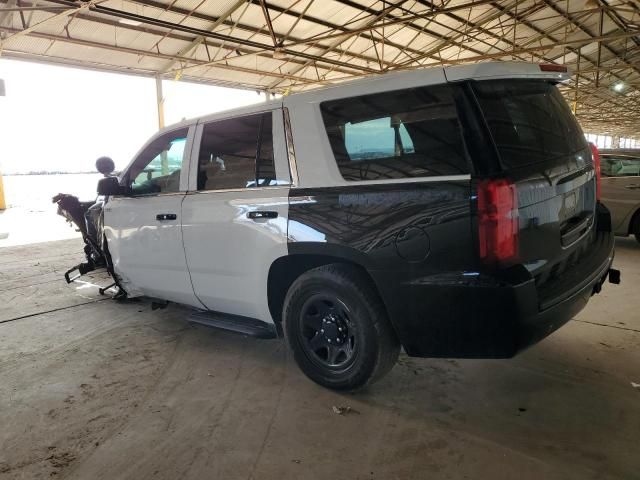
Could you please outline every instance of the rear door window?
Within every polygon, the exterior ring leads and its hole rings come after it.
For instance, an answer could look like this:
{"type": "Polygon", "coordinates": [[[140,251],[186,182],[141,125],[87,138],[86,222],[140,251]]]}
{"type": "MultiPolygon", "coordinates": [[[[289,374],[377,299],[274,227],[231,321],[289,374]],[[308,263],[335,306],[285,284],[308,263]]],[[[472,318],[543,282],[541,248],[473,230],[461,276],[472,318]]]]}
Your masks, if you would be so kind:
{"type": "Polygon", "coordinates": [[[331,147],[340,172],[346,181],[376,180],[466,174],[469,170],[458,116],[449,86],[439,85],[356,97],[325,102],[321,104],[322,116],[331,147]]]}
{"type": "Polygon", "coordinates": [[[513,168],[538,163],[572,155],[588,147],[580,127],[563,97],[554,85],[544,81],[514,80],[489,81],[473,82],[473,87],[501,159],[504,168],[513,168]]]}
{"type": "Polygon", "coordinates": [[[198,172],[198,190],[218,190],[248,188],[277,185],[274,163],[272,128],[272,112],[262,113],[213,122],[204,125],[199,155],[198,172]]]}

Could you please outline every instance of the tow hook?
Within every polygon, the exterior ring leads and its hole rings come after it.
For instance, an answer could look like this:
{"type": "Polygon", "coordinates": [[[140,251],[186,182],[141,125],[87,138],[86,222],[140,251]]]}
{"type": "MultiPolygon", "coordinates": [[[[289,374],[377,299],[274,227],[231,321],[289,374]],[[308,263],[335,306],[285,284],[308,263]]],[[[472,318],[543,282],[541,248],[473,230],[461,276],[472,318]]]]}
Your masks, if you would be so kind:
{"type": "Polygon", "coordinates": [[[610,283],[615,284],[620,284],[621,278],[621,274],[620,270],[610,268],[608,272],[608,278],[610,283]]]}

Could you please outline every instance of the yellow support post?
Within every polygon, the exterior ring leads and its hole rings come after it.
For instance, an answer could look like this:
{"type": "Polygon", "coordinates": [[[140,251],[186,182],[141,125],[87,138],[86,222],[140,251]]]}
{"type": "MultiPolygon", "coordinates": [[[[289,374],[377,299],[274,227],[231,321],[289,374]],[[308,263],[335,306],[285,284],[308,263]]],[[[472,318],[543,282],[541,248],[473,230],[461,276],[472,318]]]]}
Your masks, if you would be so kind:
{"type": "MultiPolygon", "coordinates": [[[[156,75],[155,79],[156,81],[157,112],[158,116],[158,123],[159,129],[163,129],[165,125],[164,116],[164,98],[162,86],[162,79],[161,75],[156,75]]],[[[163,151],[160,155],[161,155],[161,167],[162,175],[166,175],[169,173],[168,166],[168,161],[167,152],[163,151]]]]}
{"type": "Polygon", "coordinates": [[[0,210],[2,210],[6,209],[6,205],[3,186],[2,174],[0,172],[0,210]]]}
{"type": "MultiPolygon", "coordinates": [[[[2,210],[6,209],[6,205],[4,193],[2,174],[1,170],[0,172],[0,210],[2,210]]],[[[3,79],[0,79],[0,96],[4,96],[6,95],[5,84],[3,79]]]]}

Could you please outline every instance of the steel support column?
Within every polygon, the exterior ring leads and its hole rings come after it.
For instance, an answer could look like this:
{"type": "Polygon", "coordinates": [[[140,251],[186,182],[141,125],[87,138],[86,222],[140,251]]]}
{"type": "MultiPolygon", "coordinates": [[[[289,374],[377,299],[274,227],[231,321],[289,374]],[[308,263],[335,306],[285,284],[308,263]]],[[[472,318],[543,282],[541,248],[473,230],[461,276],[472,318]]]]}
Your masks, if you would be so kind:
{"type": "MultiPolygon", "coordinates": [[[[155,75],[156,87],[157,112],[158,118],[158,125],[159,129],[163,129],[165,125],[164,112],[164,100],[162,84],[162,79],[161,75],[155,75]]],[[[163,150],[160,155],[161,155],[161,166],[162,174],[165,175],[169,174],[168,167],[168,161],[167,152],[163,150]]]]}
{"type": "Polygon", "coordinates": [[[163,129],[165,125],[164,114],[164,100],[162,82],[162,78],[159,74],[155,76],[156,89],[157,111],[158,121],[158,125],[159,129],[163,129]]]}

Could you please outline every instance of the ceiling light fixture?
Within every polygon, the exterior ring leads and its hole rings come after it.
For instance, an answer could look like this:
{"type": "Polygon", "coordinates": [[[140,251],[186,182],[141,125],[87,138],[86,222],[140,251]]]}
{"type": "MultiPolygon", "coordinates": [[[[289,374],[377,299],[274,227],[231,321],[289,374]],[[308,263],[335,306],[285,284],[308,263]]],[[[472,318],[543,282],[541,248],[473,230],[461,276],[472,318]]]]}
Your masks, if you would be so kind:
{"type": "Polygon", "coordinates": [[[123,19],[119,19],[119,23],[132,26],[140,26],[142,22],[126,18],[121,18],[123,19]]]}
{"type": "Polygon", "coordinates": [[[624,90],[625,86],[623,82],[619,82],[613,86],[613,89],[617,92],[621,92],[624,90]]]}

